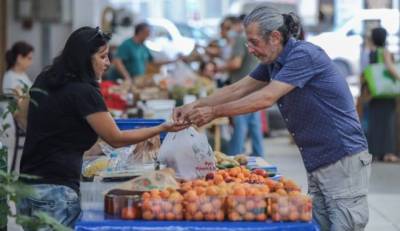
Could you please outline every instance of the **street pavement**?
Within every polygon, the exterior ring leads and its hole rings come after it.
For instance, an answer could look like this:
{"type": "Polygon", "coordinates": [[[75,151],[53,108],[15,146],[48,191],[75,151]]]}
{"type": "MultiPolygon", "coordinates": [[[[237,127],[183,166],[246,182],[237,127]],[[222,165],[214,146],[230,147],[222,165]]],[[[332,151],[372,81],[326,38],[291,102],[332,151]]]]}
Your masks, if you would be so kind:
{"type": "MultiPolygon", "coordinates": [[[[370,183],[370,191],[368,197],[370,209],[370,217],[369,222],[366,228],[366,231],[374,231],[378,230],[383,231],[400,231],[400,173],[400,164],[391,164],[374,162],[372,165],[372,169],[370,183]]],[[[282,135],[264,139],[264,146],[266,154],[266,160],[274,165],[278,166],[278,170],[282,175],[294,180],[299,184],[304,192],[307,192],[307,184],[306,173],[299,151],[295,145],[290,143],[290,141],[287,135],[282,135]]]]}

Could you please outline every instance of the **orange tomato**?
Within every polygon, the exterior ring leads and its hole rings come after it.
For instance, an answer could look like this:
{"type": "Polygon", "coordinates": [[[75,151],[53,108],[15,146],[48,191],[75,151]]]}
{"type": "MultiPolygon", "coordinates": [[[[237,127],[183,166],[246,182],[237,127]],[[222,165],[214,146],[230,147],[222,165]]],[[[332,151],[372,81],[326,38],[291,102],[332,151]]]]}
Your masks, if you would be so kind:
{"type": "Polygon", "coordinates": [[[156,215],[157,220],[164,220],[165,218],[165,213],[163,212],[161,212],[156,215]]]}
{"type": "Polygon", "coordinates": [[[225,215],[223,211],[219,210],[216,214],[216,220],[219,221],[223,221],[225,217],[225,215]]]}
{"type": "Polygon", "coordinates": [[[182,204],[178,203],[174,205],[173,210],[175,213],[175,214],[179,214],[182,213],[183,208],[182,204]]]}
{"type": "Polygon", "coordinates": [[[241,220],[241,217],[237,212],[233,211],[228,214],[228,219],[232,221],[237,221],[241,220]]]}
{"type": "Polygon", "coordinates": [[[192,190],[188,191],[187,194],[186,192],[184,196],[186,200],[190,202],[194,202],[198,200],[197,194],[196,191],[192,190]]]}
{"type": "Polygon", "coordinates": [[[265,221],[266,219],[266,214],[265,213],[261,213],[257,215],[256,218],[257,221],[265,221]]]}
{"type": "Polygon", "coordinates": [[[126,207],[122,209],[121,216],[122,219],[135,219],[136,217],[136,212],[135,208],[131,207],[126,207]]]}
{"type": "Polygon", "coordinates": [[[171,203],[172,202],[167,201],[163,201],[162,205],[161,206],[164,211],[171,211],[173,207],[171,203]]]}
{"type": "Polygon", "coordinates": [[[201,211],[204,213],[211,213],[213,211],[213,207],[211,203],[206,203],[201,206],[201,211]]]}
{"type": "Polygon", "coordinates": [[[204,216],[202,212],[199,211],[195,213],[194,216],[194,220],[195,220],[199,221],[204,219],[204,216]]]}
{"type": "Polygon", "coordinates": [[[205,220],[210,221],[214,221],[216,219],[216,215],[215,214],[211,212],[212,213],[208,213],[204,216],[205,218],[205,220]]]}
{"type": "Polygon", "coordinates": [[[143,219],[147,220],[151,220],[155,218],[154,217],[152,213],[150,212],[152,211],[147,211],[149,210],[143,212],[143,219]]]}
{"type": "Polygon", "coordinates": [[[196,211],[197,213],[198,208],[197,203],[189,203],[188,205],[187,203],[186,209],[188,212],[194,214],[196,211]]]}
{"type": "Polygon", "coordinates": [[[249,210],[250,210],[254,209],[256,205],[255,204],[253,200],[248,200],[246,203],[246,209],[249,210]]]}
{"type": "Polygon", "coordinates": [[[208,188],[207,186],[206,193],[208,196],[217,196],[219,194],[219,190],[217,186],[209,186],[208,188]]]}
{"type": "Polygon", "coordinates": [[[143,200],[150,199],[151,195],[149,192],[145,192],[142,194],[142,198],[143,200]]]}
{"type": "Polygon", "coordinates": [[[214,209],[220,209],[222,206],[222,199],[220,198],[216,198],[212,199],[212,202],[211,202],[214,209]]]}
{"type": "Polygon", "coordinates": [[[234,194],[236,196],[246,196],[246,192],[244,188],[238,188],[234,189],[233,195],[234,194]]]}
{"type": "Polygon", "coordinates": [[[170,221],[175,220],[175,214],[171,212],[167,212],[169,213],[166,213],[165,217],[167,221],[168,220],[170,221]]]}
{"type": "Polygon", "coordinates": [[[155,189],[154,189],[150,191],[151,196],[154,198],[154,196],[159,196],[160,192],[159,190],[155,189]]]}
{"type": "Polygon", "coordinates": [[[244,220],[249,221],[255,220],[256,216],[251,212],[246,212],[244,216],[244,220]]]}
{"type": "Polygon", "coordinates": [[[167,199],[169,197],[170,193],[168,190],[164,190],[160,192],[160,195],[162,199],[167,199]]]}

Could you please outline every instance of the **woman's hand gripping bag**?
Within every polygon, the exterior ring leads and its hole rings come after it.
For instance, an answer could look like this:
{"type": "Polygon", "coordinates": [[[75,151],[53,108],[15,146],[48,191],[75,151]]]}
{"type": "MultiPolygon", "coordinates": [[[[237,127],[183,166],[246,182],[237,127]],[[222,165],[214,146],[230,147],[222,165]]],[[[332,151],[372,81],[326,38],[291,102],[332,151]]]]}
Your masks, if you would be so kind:
{"type": "Polygon", "coordinates": [[[208,142],[206,135],[198,132],[194,128],[190,127],[178,132],[169,132],[165,138],[160,148],[159,158],[160,162],[165,164],[176,171],[176,177],[185,180],[190,180],[205,177],[207,174],[216,170],[214,154],[208,142]]]}

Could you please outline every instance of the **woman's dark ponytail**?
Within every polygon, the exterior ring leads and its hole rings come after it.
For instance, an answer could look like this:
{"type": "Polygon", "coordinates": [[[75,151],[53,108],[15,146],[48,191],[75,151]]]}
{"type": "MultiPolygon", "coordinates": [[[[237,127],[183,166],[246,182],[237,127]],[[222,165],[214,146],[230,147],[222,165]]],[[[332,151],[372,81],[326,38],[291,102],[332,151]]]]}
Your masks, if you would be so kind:
{"type": "Polygon", "coordinates": [[[11,50],[7,50],[6,55],[5,53],[6,65],[6,70],[9,70],[10,69],[15,65],[17,57],[16,56],[11,50]]]}
{"type": "Polygon", "coordinates": [[[16,63],[18,56],[19,55],[26,56],[34,50],[33,46],[25,42],[21,41],[19,41],[14,44],[11,49],[8,50],[5,55],[6,63],[6,70],[13,68],[16,63]]]}

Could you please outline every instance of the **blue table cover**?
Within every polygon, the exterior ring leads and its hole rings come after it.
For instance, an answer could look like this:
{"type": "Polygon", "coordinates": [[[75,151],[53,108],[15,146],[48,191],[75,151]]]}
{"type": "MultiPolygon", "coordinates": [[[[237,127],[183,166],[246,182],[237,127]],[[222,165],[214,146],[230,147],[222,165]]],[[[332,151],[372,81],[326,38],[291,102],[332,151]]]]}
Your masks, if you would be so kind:
{"type": "Polygon", "coordinates": [[[222,222],[200,221],[155,221],[133,220],[129,220],[111,219],[105,215],[103,211],[98,211],[93,210],[89,211],[84,211],[82,218],[76,222],[75,229],[77,231],[131,231],[135,230],[144,231],[199,231],[201,230],[208,231],[270,231],[275,230],[286,231],[319,231],[319,226],[314,222],[274,222],[270,221],[262,222],[234,222],[226,221],[222,222]]]}

